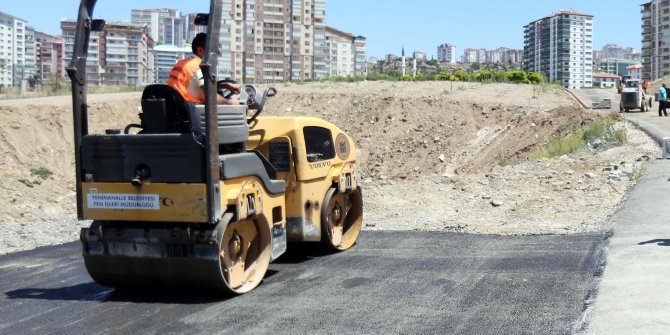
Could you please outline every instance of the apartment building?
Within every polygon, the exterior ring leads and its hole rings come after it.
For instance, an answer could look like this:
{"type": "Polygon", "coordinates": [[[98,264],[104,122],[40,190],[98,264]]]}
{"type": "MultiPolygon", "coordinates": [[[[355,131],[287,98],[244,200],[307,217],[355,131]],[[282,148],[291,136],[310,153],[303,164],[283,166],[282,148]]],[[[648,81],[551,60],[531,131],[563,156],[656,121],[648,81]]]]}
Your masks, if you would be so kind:
{"type": "Polygon", "coordinates": [[[367,74],[367,70],[365,55],[365,37],[350,34],[331,27],[326,27],[326,46],[328,50],[328,57],[326,58],[325,65],[328,71],[327,75],[332,77],[343,76],[348,76],[363,75],[367,74]]]}
{"type": "Polygon", "coordinates": [[[153,48],[154,60],[154,83],[161,84],[165,84],[174,65],[181,60],[193,56],[191,47],[179,47],[171,45],[158,45],[153,48]]]}
{"type": "Polygon", "coordinates": [[[549,16],[532,22],[524,27],[524,70],[528,72],[536,72],[542,74],[551,82],[556,82],[568,88],[592,87],[593,81],[592,77],[593,69],[593,15],[579,13],[575,11],[562,11],[549,16]]]}
{"type": "Polygon", "coordinates": [[[641,14],[642,18],[642,44],[641,61],[643,66],[642,77],[644,79],[653,81],[666,76],[670,76],[670,0],[654,0],[650,2],[642,4],[641,14]]]}
{"type": "Polygon", "coordinates": [[[627,47],[623,47],[616,44],[606,44],[602,49],[600,53],[598,58],[626,59],[627,60],[639,60],[640,54],[636,52],[634,48],[627,47]]]}
{"type": "MultiPolygon", "coordinates": [[[[120,84],[143,85],[153,83],[154,76],[151,66],[153,55],[149,51],[149,41],[146,24],[136,24],[124,22],[107,22],[103,32],[92,32],[89,41],[87,64],[87,81],[92,84],[120,84]]],[[[68,61],[72,59],[76,29],[76,20],[66,19],[61,22],[62,33],[65,38],[65,56],[68,61]]]]}
{"type": "MultiPolygon", "coordinates": [[[[87,82],[90,84],[100,84],[103,77],[104,57],[105,53],[104,42],[105,41],[103,32],[91,32],[89,39],[87,61],[86,65],[87,77],[87,82]]],[[[65,40],[65,57],[66,67],[73,58],[74,43],[77,29],[77,22],[73,19],[65,19],[61,21],[61,27],[62,35],[65,40]]]]}
{"type": "Polygon", "coordinates": [[[30,78],[34,78],[37,70],[36,67],[36,49],[35,32],[34,28],[27,26],[25,30],[24,47],[25,61],[23,66],[18,66],[15,70],[15,83],[20,83],[20,81],[26,79],[30,78]]]}
{"type": "Polygon", "coordinates": [[[614,44],[606,44],[602,49],[602,55],[600,55],[604,58],[613,58],[624,59],[624,48],[618,45],[614,44]]]}
{"type": "MultiPolygon", "coordinates": [[[[199,33],[206,33],[207,26],[198,26],[194,24],[194,20],[198,13],[191,13],[186,15],[182,16],[182,24],[184,36],[184,44],[190,44],[195,37],[199,33]]],[[[181,46],[180,44],[176,46],[181,46]]]]}
{"type": "MultiPolygon", "coordinates": [[[[163,33],[163,39],[161,44],[177,46],[184,46],[185,42],[185,29],[183,17],[171,16],[163,19],[162,27],[163,33]]],[[[188,43],[192,42],[189,39],[188,43]]]]}
{"type": "Polygon", "coordinates": [[[516,64],[521,63],[523,58],[523,49],[513,49],[503,47],[493,50],[488,50],[486,53],[486,63],[495,63],[516,64]]]}
{"type": "Polygon", "coordinates": [[[355,75],[368,75],[368,63],[366,53],[366,45],[367,39],[363,36],[357,36],[354,38],[355,56],[355,62],[354,66],[355,70],[355,75]]]}
{"type": "Polygon", "coordinates": [[[46,83],[53,78],[61,78],[65,76],[65,63],[64,46],[65,42],[64,38],[52,36],[35,30],[36,65],[36,73],[40,83],[46,83]]]}
{"type": "Polygon", "coordinates": [[[219,76],[232,78],[247,83],[270,83],[288,80],[318,79],[329,75],[326,65],[329,55],[329,50],[326,43],[326,27],[325,22],[326,0],[267,0],[263,1],[249,0],[224,0],[222,26],[220,39],[222,52],[219,65],[219,76]]]}
{"type": "Polygon", "coordinates": [[[457,46],[446,43],[439,46],[438,45],[437,52],[437,60],[440,62],[445,63],[456,64],[457,60],[456,51],[456,47],[457,46]]]}
{"type": "Polygon", "coordinates": [[[477,63],[484,64],[482,63],[487,63],[487,49],[478,49],[477,52],[477,63]]]}
{"type": "Polygon", "coordinates": [[[477,63],[478,61],[478,49],[468,48],[464,50],[464,53],[462,58],[462,62],[468,64],[477,63]]]}
{"type": "Polygon", "coordinates": [[[3,87],[18,85],[24,72],[26,61],[26,46],[25,41],[27,21],[0,11],[0,83],[3,87]]]}
{"type": "Polygon", "coordinates": [[[148,44],[147,25],[121,22],[108,22],[105,28],[104,34],[105,38],[105,82],[114,84],[123,83],[134,85],[144,85],[153,82],[153,76],[150,76],[149,69],[149,55],[148,44]]]}
{"type": "Polygon", "coordinates": [[[523,62],[523,49],[510,49],[503,53],[503,57],[502,62],[507,63],[515,64],[519,64],[523,62]]]}
{"type": "Polygon", "coordinates": [[[131,23],[141,25],[146,23],[148,34],[154,41],[157,45],[164,44],[175,45],[182,46],[184,37],[184,26],[182,22],[182,16],[179,10],[168,8],[160,8],[156,9],[135,9],[131,10],[131,23]]]}

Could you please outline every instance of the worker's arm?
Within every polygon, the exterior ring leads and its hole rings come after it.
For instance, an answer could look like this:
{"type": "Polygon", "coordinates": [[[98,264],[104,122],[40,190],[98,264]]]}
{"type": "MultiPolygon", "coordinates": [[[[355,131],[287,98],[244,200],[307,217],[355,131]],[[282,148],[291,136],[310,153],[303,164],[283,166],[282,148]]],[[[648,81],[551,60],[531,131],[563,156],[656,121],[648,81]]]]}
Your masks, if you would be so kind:
{"type": "Polygon", "coordinates": [[[234,98],[228,99],[218,94],[217,95],[217,104],[222,105],[238,105],[240,104],[239,100],[234,98]]]}

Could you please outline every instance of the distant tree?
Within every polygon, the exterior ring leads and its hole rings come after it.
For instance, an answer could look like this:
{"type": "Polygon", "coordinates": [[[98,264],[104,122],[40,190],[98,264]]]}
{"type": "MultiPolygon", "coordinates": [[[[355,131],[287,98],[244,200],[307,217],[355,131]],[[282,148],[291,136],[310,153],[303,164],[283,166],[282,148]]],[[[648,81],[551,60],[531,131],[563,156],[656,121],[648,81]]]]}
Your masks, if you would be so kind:
{"type": "Polygon", "coordinates": [[[448,72],[441,72],[434,78],[437,80],[443,81],[447,81],[451,80],[452,75],[448,72]]]}
{"type": "Polygon", "coordinates": [[[457,70],[454,74],[458,81],[464,81],[468,79],[469,75],[466,71],[462,70],[457,70]]]}
{"type": "Polygon", "coordinates": [[[540,74],[535,72],[531,72],[527,73],[527,79],[528,79],[530,83],[535,84],[540,84],[538,83],[544,82],[545,78],[540,74]]]}
{"type": "Polygon", "coordinates": [[[435,77],[431,75],[427,75],[425,74],[419,73],[412,79],[415,81],[422,81],[433,80],[434,78],[435,77]]]}
{"type": "Polygon", "coordinates": [[[470,65],[470,69],[474,71],[480,70],[481,66],[480,63],[473,63],[470,65]]]}
{"type": "Polygon", "coordinates": [[[530,83],[525,72],[521,70],[516,70],[518,71],[509,71],[507,74],[508,79],[512,82],[517,83],[530,83]]]}
{"type": "Polygon", "coordinates": [[[485,82],[489,82],[493,80],[493,74],[492,72],[488,70],[486,70],[476,73],[475,78],[478,81],[485,82]]]}
{"type": "Polygon", "coordinates": [[[494,78],[496,82],[507,82],[508,80],[507,73],[503,71],[498,71],[494,73],[494,78]]]}

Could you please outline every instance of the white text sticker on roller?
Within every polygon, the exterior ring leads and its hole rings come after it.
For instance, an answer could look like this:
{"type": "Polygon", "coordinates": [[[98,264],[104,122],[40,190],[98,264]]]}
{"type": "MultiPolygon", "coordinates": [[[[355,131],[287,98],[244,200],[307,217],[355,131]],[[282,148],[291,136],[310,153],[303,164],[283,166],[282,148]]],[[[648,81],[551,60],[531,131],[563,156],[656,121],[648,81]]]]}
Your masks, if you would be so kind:
{"type": "Polygon", "coordinates": [[[123,194],[101,193],[87,193],[87,207],[93,209],[121,209],[144,210],[160,210],[159,195],[155,194],[144,194],[140,195],[134,194],[123,194]]]}

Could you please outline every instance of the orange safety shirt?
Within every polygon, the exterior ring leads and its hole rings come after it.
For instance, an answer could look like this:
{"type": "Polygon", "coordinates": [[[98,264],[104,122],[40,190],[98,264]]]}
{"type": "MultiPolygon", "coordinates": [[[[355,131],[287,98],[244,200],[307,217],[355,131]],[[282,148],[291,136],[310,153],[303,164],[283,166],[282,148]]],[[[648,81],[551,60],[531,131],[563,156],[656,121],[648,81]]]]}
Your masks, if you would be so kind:
{"type": "Polygon", "coordinates": [[[167,85],[178,91],[184,99],[190,102],[204,102],[204,97],[202,93],[200,96],[194,96],[193,89],[189,90],[189,87],[193,85],[192,81],[194,80],[201,64],[201,59],[198,57],[193,57],[182,60],[175,64],[168,78],[167,85]]]}

